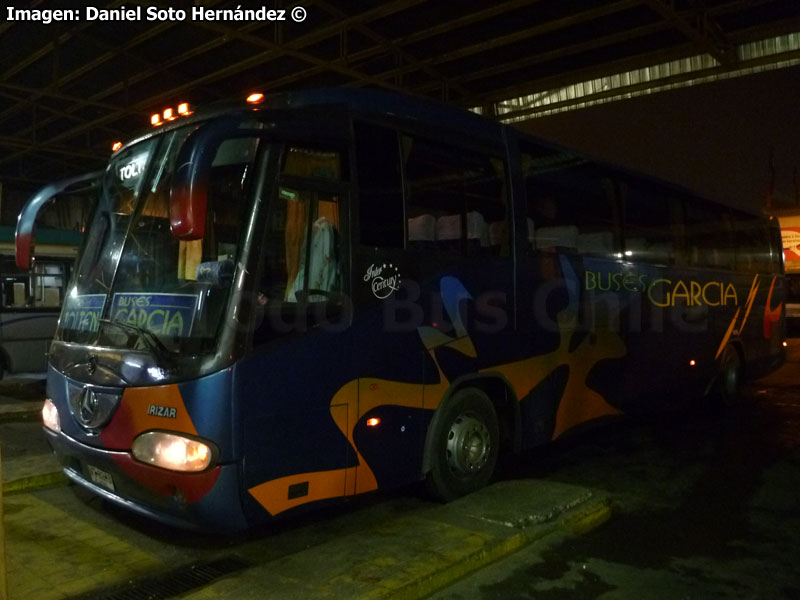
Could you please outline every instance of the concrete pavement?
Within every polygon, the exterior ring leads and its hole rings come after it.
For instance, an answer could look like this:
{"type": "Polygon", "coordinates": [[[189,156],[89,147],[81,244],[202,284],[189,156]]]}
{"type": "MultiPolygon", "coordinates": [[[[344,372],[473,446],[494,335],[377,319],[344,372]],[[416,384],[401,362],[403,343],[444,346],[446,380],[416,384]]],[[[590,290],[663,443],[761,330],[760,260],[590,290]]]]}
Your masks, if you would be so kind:
{"type": "Polygon", "coordinates": [[[18,433],[13,440],[10,432],[0,438],[0,442],[3,446],[3,493],[7,494],[65,482],[66,478],[61,472],[58,462],[50,452],[42,436],[38,435],[38,429],[34,424],[41,423],[41,409],[44,396],[44,374],[24,374],[5,378],[0,383],[0,424],[31,423],[29,430],[34,434],[21,440],[18,433]]]}
{"type": "Polygon", "coordinates": [[[400,515],[259,564],[259,556],[238,555],[236,545],[221,552],[220,560],[186,566],[165,563],[157,552],[128,537],[101,527],[97,523],[48,500],[48,494],[20,493],[5,497],[6,554],[10,600],[64,600],[78,596],[83,600],[129,598],[237,599],[292,598],[410,599],[423,597],[551,533],[587,530],[604,522],[611,515],[610,498],[582,487],[529,480],[501,482],[447,505],[430,504],[417,511],[400,515]],[[233,569],[220,568],[219,572],[203,579],[202,571],[223,561],[233,562],[233,569]]]}
{"type": "MultiPolygon", "coordinates": [[[[3,493],[8,494],[62,483],[66,480],[55,458],[50,452],[42,437],[36,432],[36,437],[21,441],[7,439],[8,435],[0,437],[0,444],[3,444],[3,493]]],[[[44,374],[36,374],[32,373],[8,377],[0,381],[0,424],[31,423],[30,431],[36,431],[34,424],[41,423],[42,402],[44,398],[44,374]]]]}
{"type": "Polygon", "coordinates": [[[236,577],[224,578],[183,597],[192,600],[219,599],[253,600],[265,598],[295,598],[414,599],[421,598],[555,531],[586,531],[606,521],[612,515],[609,498],[582,487],[527,480],[500,482],[446,505],[432,505],[429,509],[395,519],[372,529],[355,533],[244,571],[236,577]]]}

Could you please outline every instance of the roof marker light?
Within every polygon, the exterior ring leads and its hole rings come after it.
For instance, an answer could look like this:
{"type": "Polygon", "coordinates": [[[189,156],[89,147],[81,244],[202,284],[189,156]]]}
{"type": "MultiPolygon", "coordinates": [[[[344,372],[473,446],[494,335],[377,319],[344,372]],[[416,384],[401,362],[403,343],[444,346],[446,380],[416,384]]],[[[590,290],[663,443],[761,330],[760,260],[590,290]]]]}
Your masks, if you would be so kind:
{"type": "Polygon", "coordinates": [[[246,99],[247,102],[253,104],[257,104],[261,103],[264,99],[264,94],[259,92],[255,92],[250,94],[246,99]]]}
{"type": "Polygon", "coordinates": [[[151,125],[156,126],[162,125],[161,116],[159,113],[155,113],[153,114],[152,114],[150,119],[151,125]]]}
{"type": "Polygon", "coordinates": [[[112,152],[115,152],[121,148],[123,144],[122,143],[121,141],[115,141],[112,145],[112,152]]]}
{"type": "Polygon", "coordinates": [[[182,116],[186,116],[190,114],[189,105],[188,103],[185,102],[181,103],[177,106],[177,113],[182,116]]]}
{"type": "Polygon", "coordinates": [[[173,120],[175,117],[173,108],[168,108],[163,111],[163,117],[165,121],[173,120]]]}

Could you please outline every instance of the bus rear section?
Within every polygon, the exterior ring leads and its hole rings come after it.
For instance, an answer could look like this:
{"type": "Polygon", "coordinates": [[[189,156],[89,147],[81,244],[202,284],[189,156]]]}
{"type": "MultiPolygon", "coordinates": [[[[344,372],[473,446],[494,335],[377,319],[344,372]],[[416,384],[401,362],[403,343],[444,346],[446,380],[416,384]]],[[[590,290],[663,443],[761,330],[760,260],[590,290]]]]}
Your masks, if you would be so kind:
{"type": "Polygon", "coordinates": [[[786,318],[787,332],[789,336],[794,337],[800,336],[800,273],[787,273],[786,278],[786,318]]]}
{"type": "Polygon", "coordinates": [[[787,329],[790,336],[797,337],[800,333],[800,215],[796,209],[785,209],[775,211],[779,220],[782,239],[783,253],[787,284],[786,313],[787,329]]]}

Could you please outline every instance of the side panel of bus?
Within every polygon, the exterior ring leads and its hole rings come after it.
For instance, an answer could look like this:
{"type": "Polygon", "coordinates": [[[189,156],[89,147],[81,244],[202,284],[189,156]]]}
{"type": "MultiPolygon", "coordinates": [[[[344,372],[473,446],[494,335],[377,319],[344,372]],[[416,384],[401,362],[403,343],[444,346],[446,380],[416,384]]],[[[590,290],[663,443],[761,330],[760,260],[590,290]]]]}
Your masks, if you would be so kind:
{"type": "Polygon", "coordinates": [[[253,338],[254,351],[236,367],[235,397],[242,397],[244,498],[251,512],[265,509],[271,516],[316,502],[408,483],[424,476],[429,425],[441,402],[463,385],[483,389],[498,415],[504,449],[541,445],[583,423],[616,414],[679,407],[704,395],[716,379],[726,346],[737,343],[744,360],[776,357],[781,336],[768,331],[769,293],[779,279],[760,225],[739,223],[734,214],[556,149],[522,141],[507,154],[501,139],[468,140],[453,134],[433,136],[409,123],[355,119],[353,145],[293,144],[285,150],[314,163],[313,173],[301,176],[284,165],[272,200],[280,207],[265,225],[264,269],[272,270],[268,281],[287,279],[274,288],[256,291],[266,310],[253,338]],[[319,278],[334,287],[299,286],[304,268],[315,270],[298,246],[305,239],[315,248],[317,234],[330,245],[319,278]],[[736,243],[752,254],[768,249],[754,264],[736,264],[736,243]]]}
{"type": "Polygon", "coordinates": [[[712,390],[728,352],[736,352],[750,376],[774,367],[781,357],[783,282],[767,220],[695,198],[682,191],[588,161],[565,151],[520,139],[518,160],[524,201],[516,228],[528,233],[528,242],[519,255],[520,303],[519,323],[541,340],[560,339],[569,344],[568,357],[543,382],[534,402],[522,399],[523,429],[526,445],[540,443],[543,436],[532,433],[551,426],[553,438],[580,422],[615,412],[648,412],[690,405],[712,390]],[[562,312],[554,320],[553,306],[562,312]]]}
{"type": "MultiPolygon", "coordinates": [[[[424,447],[431,418],[444,398],[463,385],[482,386],[499,413],[513,409],[511,390],[503,387],[508,379],[494,367],[518,360],[524,351],[515,329],[515,297],[512,252],[512,197],[505,151],[500,139],[468,140],[451,134],[435,136],[410,124],[372,123],[359,120],[354,125],[359,187],[358,228],[354,233],[353,297],[356,310],[355,347],[375,349],[359,356],[359,416],[380,420],[373,428],[360,421],[353,435],[360,454],[373,472],[378,487],[385,488],[417,480],[423,476],[424,447]]],[[[502,418],[506,443],[510,443],[515,420],[502,418]]]]}
{"type": "Polygon", "coordinates": [[[68,266],[65,260],[41,258],[36,262],[32,273],[22,272],[15,266],[13,258],[3,258],[0,262],[0,347],[3,371],[15,372],[45,372],[47,362],[47,352],[55,332],[68,278],[68,266]]]}
{"type": "Polygon", "coordinates": [[[800,215],[795,216],[780,216],[779,218],[785,267],[787,278],[787,294],[786,313],[787,327],[792,335],[797,335],[800,330],[800,215]]]}

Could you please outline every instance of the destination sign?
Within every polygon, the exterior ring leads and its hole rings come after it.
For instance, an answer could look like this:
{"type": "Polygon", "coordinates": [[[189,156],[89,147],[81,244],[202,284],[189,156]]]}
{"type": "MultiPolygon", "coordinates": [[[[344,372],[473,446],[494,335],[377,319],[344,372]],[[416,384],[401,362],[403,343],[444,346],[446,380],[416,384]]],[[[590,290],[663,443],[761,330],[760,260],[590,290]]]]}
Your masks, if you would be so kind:
{"type": "Polygon", "coordinates": [[[111,312],[111,320],[136,326],[156,334],[169,337],[185,337],[190,334],[196,309],[197,297],[191,294],[125,293],[116,293],[113,298],[111,312]]]}
{"type": "Polygon", "coordinates": [[[81,331],[97,331],[106,296],[105,294],[90,294],[86,295],[72,296],[68,295],[65,301],[65,308],[62,319],[62,327],[66,329],[81,331]]]}

